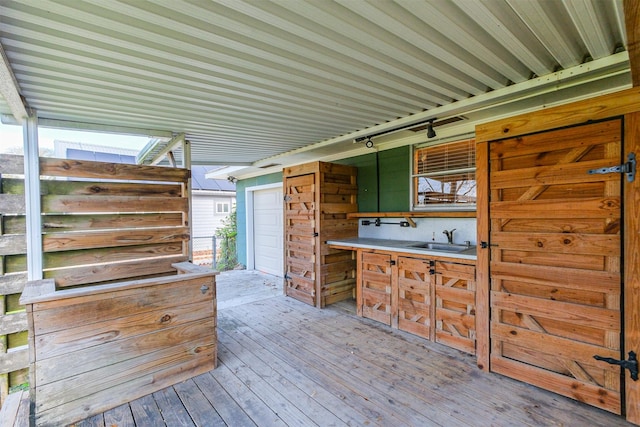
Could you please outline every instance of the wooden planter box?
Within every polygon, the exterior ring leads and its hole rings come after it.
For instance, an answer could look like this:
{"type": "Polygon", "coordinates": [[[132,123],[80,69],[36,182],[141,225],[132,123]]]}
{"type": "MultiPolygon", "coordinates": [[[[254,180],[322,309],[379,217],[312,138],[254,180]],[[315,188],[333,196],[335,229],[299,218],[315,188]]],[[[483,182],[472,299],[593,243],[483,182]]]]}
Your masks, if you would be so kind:
{"type": "Polygon", "coordinates": [[[37,426],[55,426],[73,423],[177,383],[215,368],[217,352],[215,271],[185,263],[174,264],[178,275],[68,289],[57,289],[53,280],[34,281],[27,284],[21,300],[27,309],[29,325],[31,417],[37,426]]]}

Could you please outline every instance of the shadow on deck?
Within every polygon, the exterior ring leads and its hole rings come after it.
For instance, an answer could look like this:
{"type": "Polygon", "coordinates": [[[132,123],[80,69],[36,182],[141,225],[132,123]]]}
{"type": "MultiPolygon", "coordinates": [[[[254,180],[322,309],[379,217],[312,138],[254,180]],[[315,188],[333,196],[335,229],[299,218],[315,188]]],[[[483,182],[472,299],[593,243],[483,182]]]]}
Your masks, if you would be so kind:
{"type": "Polygon", "coordinates": [[[631,426],[620,417],[497,374],[489,374],[479,371],[472,356],[356,316],[353,302],[341,302],[321,311],[282,295],[280,279],[254,272],[232,272],[218,276],[219,316],[218,368],[214,370],[79,423],[75,426],[272,426],[338,426],[342,425],[417,426],[631,426]]]}

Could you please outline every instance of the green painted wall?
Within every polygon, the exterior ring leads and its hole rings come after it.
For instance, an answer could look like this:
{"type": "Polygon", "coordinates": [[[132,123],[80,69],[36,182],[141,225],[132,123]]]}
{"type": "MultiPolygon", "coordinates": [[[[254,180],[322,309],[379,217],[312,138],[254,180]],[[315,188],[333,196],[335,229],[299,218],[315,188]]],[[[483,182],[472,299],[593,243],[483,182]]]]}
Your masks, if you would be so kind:
{"type": "Polygon", "coordinates": [[[236,185],[236,200],[237,222],[237,248],[238,262],[246,266],[247,261],[246,234],[247,230],[246,219],[246,197],[245,188],[282,182],[282,173],[275,173],[258,177],[238,181],[236,185]]]}
{"type": "Polygon", "coordinates": [[[407,146],[394,149],[364,155],[341,160],[335,163],[350,165],[358,167],[358,203],[360,212],[372,212],[409,211],[410,193],[410,159],[411,147],[407,146]],[[378,195],[378,182],[377,173],[378,169],[380,190],[378,195]],[[376,154],[378,164],[376,167],[376,154]]]}
{"type": "MultiPolygon", "coordinates": [[[[410,191],[409,179],[410,175],[410,159],[411,147],[407,146],[344,159],[334,162],[358,167],[358,206],[360,212],[409,211],[410,191]],[[378,193],[378,181],[381,185],[378,193]]],[[[247,262],[246,233],[246,211],[245,188],[282,182],[282,172],[259,177],[242,180],[236,184],[237,228],[237,243],[238,261],[245,266],[247,262]]]]}

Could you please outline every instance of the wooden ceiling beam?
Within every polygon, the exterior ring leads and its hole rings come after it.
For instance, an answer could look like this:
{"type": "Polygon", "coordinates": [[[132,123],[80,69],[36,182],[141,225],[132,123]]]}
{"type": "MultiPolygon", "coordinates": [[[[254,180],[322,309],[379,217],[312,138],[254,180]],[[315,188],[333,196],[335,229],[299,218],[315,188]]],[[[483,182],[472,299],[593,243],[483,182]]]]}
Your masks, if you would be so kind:
{"type": "Polygon", "coordinates": [[[633,87],[640,87],[640,0],[624,0],[624,6],[625,24],[627,36],[627,48],[629,55],[633,87]]]}

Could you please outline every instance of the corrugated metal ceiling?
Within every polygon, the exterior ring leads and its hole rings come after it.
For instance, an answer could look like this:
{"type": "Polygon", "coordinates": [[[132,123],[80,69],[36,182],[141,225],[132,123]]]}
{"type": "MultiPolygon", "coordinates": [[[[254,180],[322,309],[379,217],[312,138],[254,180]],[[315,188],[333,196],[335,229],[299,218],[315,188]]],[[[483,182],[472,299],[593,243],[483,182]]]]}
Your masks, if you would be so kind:
{"type": "MultiPolygon", "coordinates": [[[[191,142],[194,162],[214,164],[254,162],[384,123],[417,115],[508,87],[523,85],[531,79],[612,55],[626,46],[622,0],[433,0],[335,0],[247,0],[188,1],[184,0],[100,0],[22,1],[0,0],[0,40],[25,100],[42,118],[159,130],[184,133],[191,142]]],[[[4,114],[10,113],[5,104],[0,104],[4,114]]]]}

